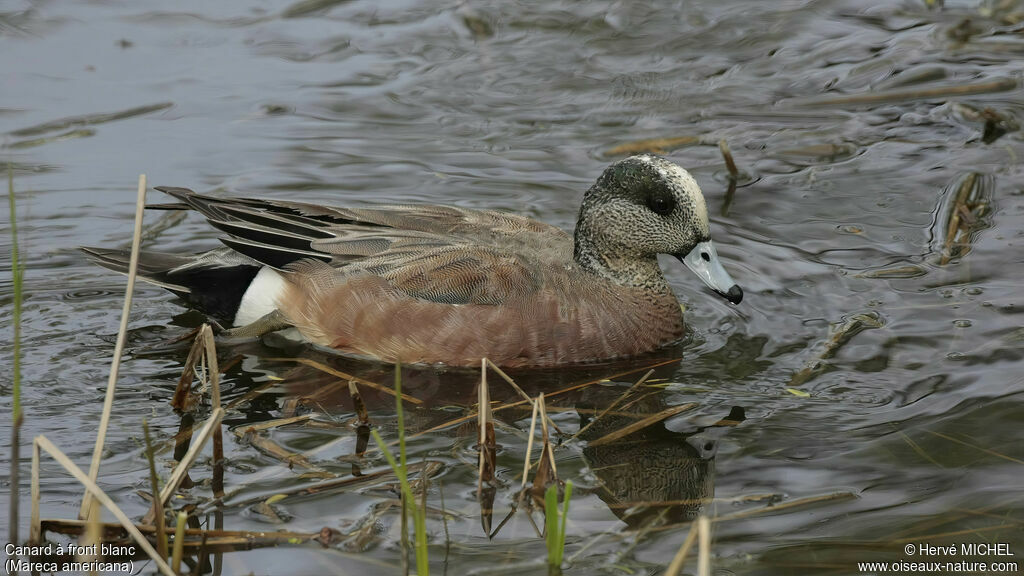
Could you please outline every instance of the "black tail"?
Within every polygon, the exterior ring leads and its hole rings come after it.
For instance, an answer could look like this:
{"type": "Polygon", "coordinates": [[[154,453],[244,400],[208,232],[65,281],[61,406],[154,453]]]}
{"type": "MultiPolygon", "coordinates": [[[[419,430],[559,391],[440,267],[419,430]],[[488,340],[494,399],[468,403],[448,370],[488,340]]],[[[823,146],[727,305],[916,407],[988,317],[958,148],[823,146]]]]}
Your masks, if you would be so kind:
{"type": "MultiPolygon", "coordinates": [[[[244,293],[262,266],[258,263],[227,248],[222,248],[201,254],[186,256],[157,252],[140,252],[137,272],[139,278],[167,289],[184,300],[191,306],[220,319],[233,321],[244,293]]],[[[99,265],[118,272],[127,273],[129,268],[130,251],[88,247],[81,247],[84,252],[99,265]]]]}

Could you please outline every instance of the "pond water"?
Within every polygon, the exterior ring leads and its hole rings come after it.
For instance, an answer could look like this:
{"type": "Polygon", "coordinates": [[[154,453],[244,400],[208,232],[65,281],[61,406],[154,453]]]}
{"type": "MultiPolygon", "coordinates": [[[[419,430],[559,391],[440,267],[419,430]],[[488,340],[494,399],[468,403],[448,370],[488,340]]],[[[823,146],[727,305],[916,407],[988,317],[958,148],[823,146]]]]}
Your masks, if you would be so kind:
{"type": "MultiPolygon", "coordinates": [[[[858,573],[858,562],[946,560],[904,546],[956,544],[953,561],[1024,562],[1024,302],[1024,159],[1022,74],[1024,3],[1000,1],[748,1],[443,2],[302,0],[298,2],[15,2],[0,6],[0,156],[13,175],[24,278],[21,539],[28,537],[30,438],[44,433],[84,469],[89,463],[123,299],[125,278],[85,262],[77,246],[126,246],[131,235],[136,179],[206,192],[358,205],[380,202],[425,202],[515,211],[572,230],[581,196],[608,163],[635,150],[657,151],[691,170],[706,194],[718,253],[747,296],[738,307],[712,296],[678,261],[662,265],[686,309],[690,335],[681,347],[613,366],[512,375],[528,394],[550,393],[558,476],[573,483],[564,571],[574,574],[654,574],[670,562],[699,513],[713,518],[712,567],[722,574],[858,573]],[[594,443],[607,433],[674,406],[677,413],[617,442],[594,443]],[[657,364],[652,378],[578,438],[571,437],[657,364]],[[1014,557],[962,555],[960,544],[1005,544],[1014,557]],[[741,172],[734,191],[717,143],[726,140],[741,172]]],[[[330,546],[308,543],[225,554],[223,574],[396,574],[401,562],[394,480],[378,451],[355,457],[357,437],[348,389],[315,362],[389,387],[392,370],[262,343],[226,349],[225,401],[244,399],[227,412],[225,530],[338,531],[330,546]],[[333,478],[380,472],[361,484],[259,504],[270,496],[333,478]],[[293,414],[309,419],[244,436],[245,427],[293,414]],[[306,456],[290,468],[268,445],[306,456]]],[[[478,499],[475,429],[454,425],[409,439],[409,462],[430,467],[428,518],[431,570],[452,574],[543,573],[545,547],[522,509],[498,527],[516,500],[530,425],[529,409],[498,410],[496,483],[489,539],[478,499]]],[[[141,425],[146,418],[159,447],[157,469],[166,479],[181,418],[168,406],[188,349],[165,344],[198,320],[156,286],[138,286],[99,484],[136,521],[145,514],[149,479],[141,425]]],[[[477,372],[406,371],[407,429],[412,435],[475,412],[477,372]]],[[[196,251],[217,245],[217,234],[195,215],[174,222],[150,212],[146,246],[196,251]]],[[[82,490],[53,460],[42,459],[42,517],[76,518],[82,490]]],[[[6,367],[13,353],[10,211],[4,201],[0,238],[1,356],[6,367]]],[[[364,385],[371,420],[388,440],[396,439],[394,397],[364,385]]],[[[209,514],[211,459],[204,455],[194,467],[187,499],[209,514]]],[[[2,370],[3,445],[9,442],[11,374],[2,370]]],[[[519,396],[492,374],[494,400],[513,403],[519,396]]],[[[10,454],[0,449],[5,507],[10,454]]]]}

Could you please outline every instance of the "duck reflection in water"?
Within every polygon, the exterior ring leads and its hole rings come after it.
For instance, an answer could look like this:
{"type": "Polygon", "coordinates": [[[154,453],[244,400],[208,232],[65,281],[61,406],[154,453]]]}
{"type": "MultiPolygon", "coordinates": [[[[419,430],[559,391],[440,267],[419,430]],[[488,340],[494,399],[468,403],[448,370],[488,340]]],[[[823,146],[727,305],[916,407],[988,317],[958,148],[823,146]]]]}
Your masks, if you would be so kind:
{"type": "MultiPolygon", "coordinates": [[[[744,419],[744,409],[734,406],[728,414],[709,419],[707,409],[699,419],[709,425],[694,424],[687,413],[653,423],[613,441],[598,441],[669,407],[665,391],[643,387],[625,396],[623,386],[595,384],[608,375],[632,370],[634,375],[618,378],[625,381],[639,377],[635,364],[623,370],[623,366],[605,366],[584,370],[543,372],[513,376],[532,399],[542,390],[552,395],[546,404],[555,412],[570,408],[578,413],[584,460],[599,482],[595,492],[615,515],[631,527],[682,522],[694,519],[714,496],[715,457],[720,438],[744,419]]],[[[262,372],[275,372],[275,390],[287,392],[279,398],[285,417],[306,411],[334,414],[358,411],[349,392],[349,380],[358,381],[361,398],[376,426],[389,426],[373,413],[393,413],[395,400],[391,390],[395,367],[320,354],[307,349],[293,362],[271,361],[263,355],[250,355],[241,367],[250,377],[262,372]]],[[[476,437],[476,416],[458,425],[445,425],[475,411],[480,371],[458,370],[440,371],[434,368],[402,367],[403,395],[407,396],[405,425],[407,436],[437,427],[437,434],[468,438],[476,437]],[[463,411],[451,411],[461,405],[463,411]]],[[[529,423],[530,406],[524,403],[504,410],[499,407],[523,400],[513,389],[491,374],[491,391],[497,421],[529,423]]],[[[352,474],[361,475],[357,462],[367,446],[365,437],[357,442],[352,474]]],[[[673,377],[672,365],[657,369],[654,376],[673,377]]],[[[264,421],[269,415],[264,409],[249,416],[264,421]]],[[[356,430],[367,436],[362,424],[356,430]]]]}
{"type": "MultiPolygon", "coordinates": [[[[665,394],[653,393],[603,415],[579,436],[590,443],[583,450],[584,459],[601,484],[597,494],[615,515],[634,528],[656,524],[669,524],[690,521],[697,517],[714,496],[715,462],[719,441],[730,429],[745,419],[744,408],[734,406],[728,414],[709,426],[692,426],[684,431],[675,431],[668,428],[663,419],[611,443],[593,443],[598,439],[666,409],[665,394]]],[[[593,410],[581,410],[581,429],[588,425],[593,410]]],[[[598,405],[608,406],[607,401],[598,405]]]]}

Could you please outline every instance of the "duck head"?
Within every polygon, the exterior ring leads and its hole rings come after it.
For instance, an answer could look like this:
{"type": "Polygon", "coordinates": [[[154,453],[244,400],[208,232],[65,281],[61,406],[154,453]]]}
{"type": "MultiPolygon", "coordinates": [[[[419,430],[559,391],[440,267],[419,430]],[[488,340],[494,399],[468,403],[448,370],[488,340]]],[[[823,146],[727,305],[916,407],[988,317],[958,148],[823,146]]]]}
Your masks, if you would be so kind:
{"type": "Polygon", "coordinates": [[[718,294],[736,305],[742,300],[743,293],[722,265],[710,237],[709,221],[704,197],[694,178],[683,168],[661,157],[644,154],[630,157],[610,165],[584,196],[576,229],[574,259],[585,269],[621,283],[631,285],[647,285],[665,281],[656,260],[658,254],[669,254],[680,260],[718,294]]]}

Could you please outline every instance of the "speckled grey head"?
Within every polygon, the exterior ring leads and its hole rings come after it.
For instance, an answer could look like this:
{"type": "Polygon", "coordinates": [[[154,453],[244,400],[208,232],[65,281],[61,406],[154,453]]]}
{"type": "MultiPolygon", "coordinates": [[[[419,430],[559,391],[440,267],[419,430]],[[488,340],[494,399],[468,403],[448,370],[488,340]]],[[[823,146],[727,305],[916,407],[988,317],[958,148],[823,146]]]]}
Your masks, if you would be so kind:
{"type": "Polygon", "coordinates": [[[688,172],[674,163],[655,155],[636,155],[610,165],[585,195],[580,211],[576,234],[575,260],[586,268],[624,283],[637,284],[649,283],[644,277],[656,274],[649,282],[662,280],[656,259],[657,254],[670,254],[682,261],[716,292],[735,304],[742,300],[742,291],[732,280],[719,261],[711,239],[706,203],[699,186],[688,172]]]}

